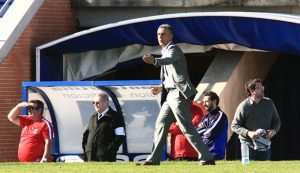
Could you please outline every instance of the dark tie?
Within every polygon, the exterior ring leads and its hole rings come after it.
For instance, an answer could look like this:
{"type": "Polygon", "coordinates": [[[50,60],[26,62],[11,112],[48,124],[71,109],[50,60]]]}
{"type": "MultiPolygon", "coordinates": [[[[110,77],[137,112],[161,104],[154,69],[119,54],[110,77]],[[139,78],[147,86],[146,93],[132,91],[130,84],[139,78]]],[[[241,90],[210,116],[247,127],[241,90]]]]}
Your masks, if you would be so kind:
{"type": "Polygon", "coordinates": [[[98,114],[97,124],[98,122],[99,124],[100,117],[101,119],[102,114],[98,114]]]}
{"type": "Polygon", "coordinates": [[[166,77],[164,76],[169,74],[167,73],[165,65],[162,65],[161,68],[160,78],[163,82],[165,78],[166,77]]]}
{"type": "Polygon", "coordinates": [[[165,73],[168,77],[168,73],[166,69],[166,65],[163,65],[164,75],[165,73]]]}

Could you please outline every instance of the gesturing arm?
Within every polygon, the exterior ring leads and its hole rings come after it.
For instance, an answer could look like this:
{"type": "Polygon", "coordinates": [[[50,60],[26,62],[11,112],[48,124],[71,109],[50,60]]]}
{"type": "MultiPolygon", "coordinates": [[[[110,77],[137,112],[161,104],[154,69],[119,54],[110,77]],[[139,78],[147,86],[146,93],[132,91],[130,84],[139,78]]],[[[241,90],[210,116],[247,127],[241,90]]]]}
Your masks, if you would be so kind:
{"type": "Polygon", "coordinates": [[[27,106],[30,105],[26,102],[22,102],[18,104],[9,112],[9,114],[7,116],[8,120],[17,125],[20,125],[20,120],[18,115],[20,115],[22,108],[27,106]]]}

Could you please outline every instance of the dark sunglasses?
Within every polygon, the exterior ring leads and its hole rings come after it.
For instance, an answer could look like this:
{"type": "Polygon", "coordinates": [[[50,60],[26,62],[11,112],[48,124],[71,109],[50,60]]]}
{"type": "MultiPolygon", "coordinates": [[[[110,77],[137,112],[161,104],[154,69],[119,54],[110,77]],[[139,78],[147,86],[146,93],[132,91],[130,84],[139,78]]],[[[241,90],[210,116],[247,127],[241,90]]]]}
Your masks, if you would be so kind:
{"type": "Polygon", "coordinates": [[[97,104],[98,106],[99,102],[97,102],[93,101],[92,103],[95,104],[97,104]]]}
{"type": "Polygon", "coordinates": [[[40,108],[38,107],[34,107],[30,106],[26,108],[28,109],[27,110],[30,112],[33,110],[38,110],[40,108]]]}

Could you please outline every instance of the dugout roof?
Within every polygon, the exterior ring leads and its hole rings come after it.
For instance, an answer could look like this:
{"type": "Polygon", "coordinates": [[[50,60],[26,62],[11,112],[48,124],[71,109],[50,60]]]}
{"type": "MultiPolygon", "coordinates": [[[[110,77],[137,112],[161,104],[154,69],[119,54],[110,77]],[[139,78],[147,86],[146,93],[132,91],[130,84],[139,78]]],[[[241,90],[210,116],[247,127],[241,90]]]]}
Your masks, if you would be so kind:
{"type": "Polygon", "coordinates": [[[300,16],[272,13],[242,12],[198,12],[196,13],[182,13],[153,16],[129,20],[105,25],[93,28],[67,36],[40,46],[36,48],[36,71],[37,81],[78,80],[83,80],[86,78],[103,73],[121,63],[134,59],[139,58],[144,54],[149,53],[160,54],[156,36],[156,32],[157,28],[160,24],[167,23],[173,26],[174,34],[174,42],[180,46],[185,53],[204,52],[213,48],[218,48],[228,50],[240,50],[245,51],[250,50],[269,51],[287,53],[300,55],[300,46],[299,42],[300,34],[300,16]]]}

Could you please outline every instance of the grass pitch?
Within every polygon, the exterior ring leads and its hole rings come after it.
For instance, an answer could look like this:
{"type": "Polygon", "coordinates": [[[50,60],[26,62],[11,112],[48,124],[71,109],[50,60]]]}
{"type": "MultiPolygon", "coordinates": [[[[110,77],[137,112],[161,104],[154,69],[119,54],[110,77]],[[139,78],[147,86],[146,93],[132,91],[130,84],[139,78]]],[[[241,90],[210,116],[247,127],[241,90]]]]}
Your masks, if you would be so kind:
{"type": "Polygon", "coordinates": [[[262,162],[256,161],[251,161],[249,165],[246,166],[242,165],[240,161],[217,161],[215,166],[198,166],[198,162],[179,161],[181,162],[169,161],[165,161],[167,162],[162,162],[160,166],[135,166],[135,162],[117,162],[113,163],[103,162],[70,163],[18,163],[16,162],[0,163],[0,172],[7,173],[153,173],[151,172],[160,173],[227,173],[300,173],[300,161],[266,161],[262,162]]]}

